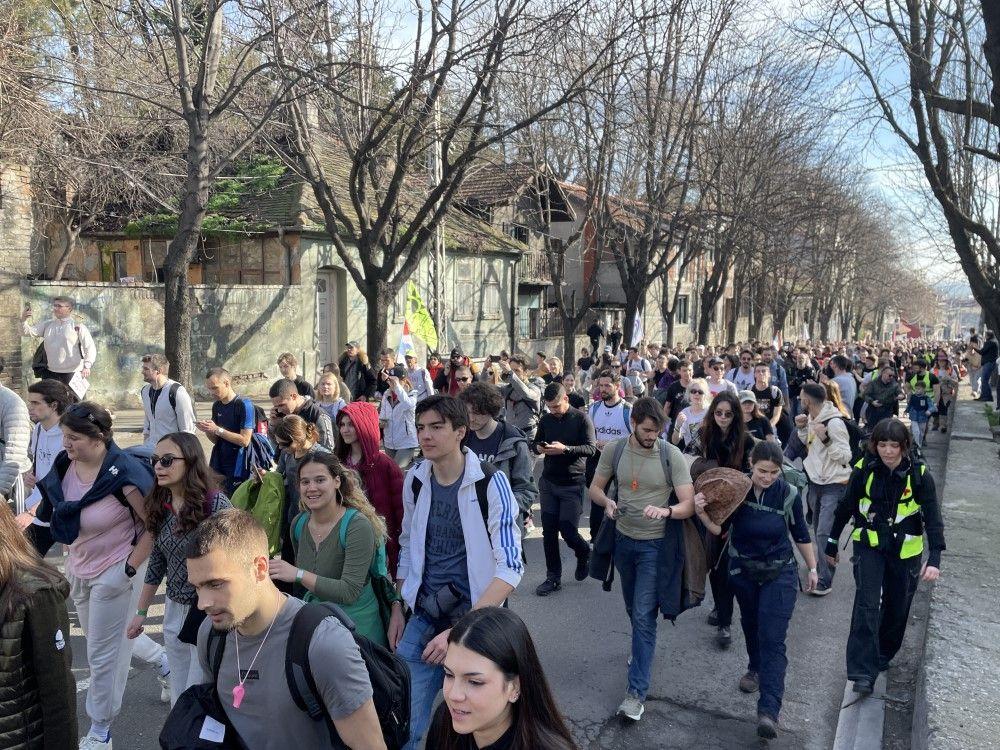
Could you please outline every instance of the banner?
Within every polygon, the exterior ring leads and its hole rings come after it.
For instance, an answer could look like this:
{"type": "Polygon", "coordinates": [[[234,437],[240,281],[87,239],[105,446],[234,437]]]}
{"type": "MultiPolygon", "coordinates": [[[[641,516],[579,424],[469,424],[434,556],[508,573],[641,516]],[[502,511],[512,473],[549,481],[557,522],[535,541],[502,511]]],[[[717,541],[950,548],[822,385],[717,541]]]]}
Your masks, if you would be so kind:
{"type": "Polygon", "coordinates": [[[397,356],[397,362],[402,363],[406,354],[416,352],[408,323],[404,320],[399,343],[396,350],[397,356]]]}
{"type": "Polygon", "coordinates": [[[775,334],[773,338],[771,343],[772,347],[779,351],[783,348],[783,338],[782,331],[778,330],[775,334]]]}
{"type": "Polygon", "coordinates": [[[632,346],[639,346],[639,343],[643,340],[644,334],[642,318],[642,312],[637,309],[632,332],[631,343],[632,346]]]}
{"type": "Polygon", "coordinates": [[[432,318],[420,295],[416,285],[411,279],[408,283],[406,321],[409,325],[409,330],[426,344],[431,351],[438,350],[438,338],[437,331],[432,318]]]}

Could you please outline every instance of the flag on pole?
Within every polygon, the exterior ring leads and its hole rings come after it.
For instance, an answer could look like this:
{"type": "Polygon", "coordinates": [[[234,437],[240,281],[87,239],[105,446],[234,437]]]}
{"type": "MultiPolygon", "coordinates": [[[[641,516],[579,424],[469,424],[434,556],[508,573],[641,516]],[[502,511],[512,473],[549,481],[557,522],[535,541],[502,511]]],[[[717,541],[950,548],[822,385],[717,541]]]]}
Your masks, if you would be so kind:
{"type": "Polygon", "coordinates": [[[403,326],[399,343],[397,347],[397,361],[402,362],[406,354],[415,352],[413,341],[409,327],[408,322],[404,320],[403,326]]]}
{"type": "Polygon", "coordinates": [[[406,323],[409,323],[409,330],[424,342],[430,350],[436,350],[438,346],[438,335],[432,318],[420,295],[419,290],[412,280],[408,282],[406,323]]]}
{"type": "Polygon", "coordinates": [[[782,331],[778,330],[775,334],[773,338],[771,343],[772,347],[779,351],[783,348],[783,338],[782,331]]]}
{"type": "Polygon", "coordinates": [[[807,323],[803,322],[802,326],[801,337],[804,342],[809,341],[810,337],[809,329],[807,323]]]}
{"type": "Polygon", "coordinates": [[[642,317],[641,311],[637,310],[635,315],[633,328],[632,332],[631,343],[632,346],[638,346],[643,339],[644,335],[642,317]]]}

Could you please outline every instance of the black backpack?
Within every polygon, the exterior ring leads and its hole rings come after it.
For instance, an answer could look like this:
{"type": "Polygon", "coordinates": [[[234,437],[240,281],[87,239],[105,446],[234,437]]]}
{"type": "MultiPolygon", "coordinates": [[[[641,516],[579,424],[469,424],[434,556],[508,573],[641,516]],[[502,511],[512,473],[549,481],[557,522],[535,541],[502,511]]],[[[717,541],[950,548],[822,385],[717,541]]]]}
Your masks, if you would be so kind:
{"type": "Polygon", "coordinates": [[[825,426],[834,419],[839,419],[843,421],[848,432],[849,436],[849,443],[851,451],[851,458],[848,465],[853,467],[865,454],[866,439],[864,433],[859,425],[854,419],[841,416],[836,416],[821,423],[825,426]]]}
{"type": "MultiPolygon", "coordinates": [[[[400,750],[410,738],[410,674],[406,663],[399,657],[355,631],[355,624],[337,605],[327,602],[317,602],[304,605],[294,617],[286,647],[285,669],[287,686],[295,704],[313,720],[326,722],[331,740],[331,747],[339,750],[347,747],[340,738],[317,690],[308,654],[313,634],[324,619],[333,615],[351,633],[365,663],[373,691],[373,700],[387,750],[400,750]]],[[[243,749],[247,744],[233,730],[220,704],[216,687],[228,634],[210,628],[206,645],[208,661],[212,669],[212,682],[193,686],[184,692],[172,710],[160,737],[162,750],[199,750],[203,748],[243,749]],[[226,744],[204,743],[197,739],[206,715],[226,727],[226,744]]]]}

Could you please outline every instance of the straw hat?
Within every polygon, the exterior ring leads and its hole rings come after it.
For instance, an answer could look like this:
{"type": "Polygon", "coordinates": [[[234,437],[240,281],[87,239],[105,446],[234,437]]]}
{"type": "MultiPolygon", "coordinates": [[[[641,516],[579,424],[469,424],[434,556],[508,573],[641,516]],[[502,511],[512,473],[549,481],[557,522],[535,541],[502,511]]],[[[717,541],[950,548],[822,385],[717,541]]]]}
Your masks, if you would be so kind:
{"type": "Polygon", "coordinates": [[[734,512],[743,501],[752,485],[750,478],[738,470],[726,468],[713,468],[705,471],[695,480],[694,487],[695,493],[703,493],[706,498],[706,513],[713,523],[720,525],[734,512]]]}

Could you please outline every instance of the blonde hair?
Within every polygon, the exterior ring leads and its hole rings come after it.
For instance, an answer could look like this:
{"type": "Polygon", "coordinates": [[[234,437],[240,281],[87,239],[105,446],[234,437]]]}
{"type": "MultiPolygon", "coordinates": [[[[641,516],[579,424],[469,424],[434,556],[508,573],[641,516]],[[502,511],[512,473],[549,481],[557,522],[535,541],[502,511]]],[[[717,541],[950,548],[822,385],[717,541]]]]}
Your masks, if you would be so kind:
{"type": "Polygon", "coordinates": [[[704,396],[711,396],[707,380],[704,378],[692,378],[685,391],[690,395],[690,391],[692,387],[697,386],[702,390],[704,396]]]}
{"type": "Polygon", "coordinates": [[[331,398],[333,402],[342,397],[341,394],[341,380],[336,374],[328,372],[322,374],[317,382],[317,401],[322,403],[321,398],[322,398],[318,391],[319,389],[319,385],[325,380],[330,380],[333,384],[333,394],[331,398]]]}
{"type": "MultiPolygon", "coordinates": [[[[337,494],[337,502],[346,508],[352,508],[364,516],[372,526],[377,542],[383,542],[387,537],[387,527],[385,521],[377,512],[364,493],[359,475],[353,470],[347,468],[333,453],[315,452],[304,457],[299,466],[299,472],[305,466],[313,463],[320,464],[326,467],[332,477],[339,478],[342,483],[337,494]]],[[[303,511],[308,511],[300,497],[299,509],[303,511]]]]}
{"type": "Polygon", "coordinates": [[[830,378],[824,385],[827,393],[828,400],[832,402],[843,415],[848,418],[853,418],[853,414],[847,409],[844,403],[841,390],[838,383],[830,378]]]}

